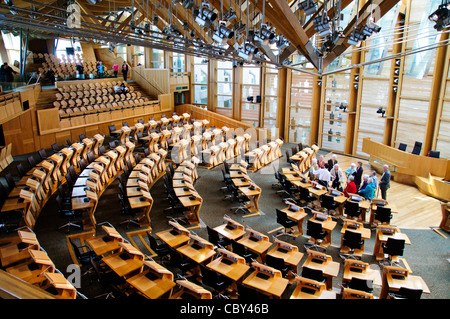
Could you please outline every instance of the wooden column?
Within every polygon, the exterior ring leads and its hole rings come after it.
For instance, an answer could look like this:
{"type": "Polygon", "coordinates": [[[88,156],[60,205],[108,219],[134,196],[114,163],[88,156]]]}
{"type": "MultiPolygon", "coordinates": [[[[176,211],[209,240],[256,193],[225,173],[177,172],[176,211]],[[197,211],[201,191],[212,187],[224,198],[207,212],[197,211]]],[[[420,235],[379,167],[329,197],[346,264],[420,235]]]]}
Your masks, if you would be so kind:
{"type": "MultiPolygon", "coordinates": [[[[448,46],[442,46],[437,49],[436,54],[436,58],[434,72],[432,89],[430,99],[430,103],[428,112],[427,123],[424,141],[423,146],[423,155],[427,155],[428,151],[432,149],[434,144],[435,130],[437,130],[439,126],[436,120],[440,103],[441,90],[445,90],[445,85],[447,77],[446,68],[443,66],[446,65],[448,46]]],[[[439,41],[446,41],[449,37],[448,33],[445,32],[441,34],[439,41]]]]}
{"type": "Polygon", "coordinates": [[[207,109],[211,111],[215,112],[217,104],[217,84],[215,80],[216,80],[217,76],[216,71],[217,73],[217,60],[209,59],[208,64],[208,80],[207,84],[208,96],[207,109]]]}
{"type": "MultiPolygon", "coordinates": [[[[325,83],[321,77],[315,75],[313,85],[313,94],[312,92],[313,97],[312,102],[310,132],[310,145],[315,144],[319,145],[319,136],[320,136],[319,132],[321,125],[321,105],[324,105],[322,98],[324,90],[323,89],[325,83]],[[318,83],[321,82],[321,85],[318,83]]],[[[313,72],[317,72],[316,68],[313,72]]]]}
{"type": "Polygon", "coordinates": [[[290,82],[288,82],[288,70],[285,68],[280,68],[278,75],[278,88],[277,111],[277,116],[276,127],[278,131],[278,135],[286,140],[284,137],[285,127],[286,118],[284,118],[284,114],[286,114],[288,90],[288,86],[290,82]]]}
{"type": "Polygon", "coordinates": [[[240,85],[242,81],[242,67],[238,66],[239,67],[234,68],[233,81],[233,119],[240,121],[241,119],[241,94],[240,85]]]}

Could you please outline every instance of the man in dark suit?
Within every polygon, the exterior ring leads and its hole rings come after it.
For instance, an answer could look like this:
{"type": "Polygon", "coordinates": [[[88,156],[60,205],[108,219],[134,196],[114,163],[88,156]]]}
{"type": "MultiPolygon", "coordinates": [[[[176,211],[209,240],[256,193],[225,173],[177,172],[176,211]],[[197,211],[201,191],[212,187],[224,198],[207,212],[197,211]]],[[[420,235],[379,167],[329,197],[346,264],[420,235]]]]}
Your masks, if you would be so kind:
{"type": "Polygon", "coordinates": [[[380,179],[379,186],[381,191],[382,199],[386,200],[386,195],[387,189],[391,188],[390,187],[390,184],[391,174],[388,168],[388,165],[384,164],[386,165],[383,165],[383,171],[384,171],[380,179]]]}
{"type": "Polygon", "coordinates": [[[363,172],[362,162],[357,162],[357,164],[356,171],[353,173],[355,185],[356,185],[357,189],[359,189],[361,184],[363,172]]]}
{"type": "Polygon", "coordinates": [[[333,167],[334,169],[335,164],[337,164],[337,162],[338,164],[337,157],[334,153],[331,158],[331,159],[328,160],[328,167],[329,171],[331,171],[333,167]]]}

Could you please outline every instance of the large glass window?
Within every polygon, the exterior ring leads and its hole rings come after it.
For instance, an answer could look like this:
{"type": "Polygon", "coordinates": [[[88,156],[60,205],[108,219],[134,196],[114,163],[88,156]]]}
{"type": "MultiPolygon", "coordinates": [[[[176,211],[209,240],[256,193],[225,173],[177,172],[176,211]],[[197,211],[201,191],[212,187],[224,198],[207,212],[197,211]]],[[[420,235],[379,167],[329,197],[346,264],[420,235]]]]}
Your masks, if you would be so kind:
{"type": "Polygon", "coordinates": [[[127,46],[125,45],[117,45],[116,48],[116,53],[117,57],[121,57],[124,61],[127,61],[127,46]]]}
{"type": "Polygon", "coordinates": [[[181,53],[174,53],[176,52],[172,53],[172,72],[175,73],[181,73],[185,72],[185,55],[181,53]]]}
{"type": "Polygon", "coordinates": [[[156,49],[152,49],[151,52],[152,52],[151,67],[157,69],[163,69],[164,67],[164,51],[162,50],[156,49]]]}
{"type": "Polygon", "coordinates": [[[63,39],[58,39],[57,42],[56,53],[56,57],[60,59],[61,59],[65,57],[67,61],[68,59],[72,60],[73,56],[71,57],[67,55],[66,47],[67,48],[74,48],[75,54],[78,48],[80,48],[80,44],[78,41],[72,42],[71,40],[63,39]]]}
{"type": "Polygon", "coordinates": [[[137,66],[141,65],[145,65],[145,51],[144,47],[140,46],[135,46],[134,51],[135,58],[136,64],[137,66]]]}
{"type": "Polygon", "coordinates": [[[206,107],[208,102],[208,64],[207,60],[202,58],[194,57],[193,74],[193,89],[194,97],[193,95],[194,104],[199,104],[204,107],[206,107]]]}
{"type": "Polygon", "coordinates": [[[308,73],[293,71],[292,72],[290,87],[291,90],[290,95],[289,120],[289,136],[288,141],[291,143],[300,143],[308,145],[310,144],[310,132],[312,108],[313,90],[313,86],[314,76],[308,73]]]}
{"type": "Polygon", "coordinates": [[[264,106],[263,111],[264,119],[264,123],[263,127],[268,129],[270,132],[271,138],[279,135],[277,124],[278,100],[278,84],[279,80],[278,69],[271,67],[267,66],[265,69],[264,94],[264,106]]]}
{"type": "Polygon", "coordinates": [[[217,77],[216,81],[217,85],[217,99],[216,112],[231,117],[232,115],[233,97],[232,99],[233,89],[233,69],[232,62],[224,61],[217,61],[217,77]]]}
{"type": "Polygon", "coordinates": [[[252,66],[244,66],[242,69],[241,101],[241,121],[246,122],[251,124],[255,127],[259,127],[259,122],[261,103],[261,68],[252,66]]]}
{"type": "Polygon", "coordinates": [[[7,53],[9,61],[1,61],[4,62],[2,63],[7,62],[11,65],[13,65],[14,61],[20,61],[20,36],[15,36],[11,33],[6,33],[2,30],[2,36],[7,53]]]}

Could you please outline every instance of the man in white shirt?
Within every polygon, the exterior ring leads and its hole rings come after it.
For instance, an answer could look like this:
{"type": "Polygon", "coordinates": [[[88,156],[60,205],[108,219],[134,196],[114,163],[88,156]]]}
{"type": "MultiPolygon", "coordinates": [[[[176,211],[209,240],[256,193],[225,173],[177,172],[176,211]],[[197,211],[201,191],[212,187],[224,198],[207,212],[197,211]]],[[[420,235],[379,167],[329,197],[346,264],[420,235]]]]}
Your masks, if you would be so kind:
{"type": "Polygon", "coordinates": [[[326,187],[328,187],[328,185],[331,179],[331,174],[325,166],[325,165],[323,162],[321,166],[318,170],[314,170],[313,172],[315,175],[318,174],[318,182],[322,185],[326,187]]]}

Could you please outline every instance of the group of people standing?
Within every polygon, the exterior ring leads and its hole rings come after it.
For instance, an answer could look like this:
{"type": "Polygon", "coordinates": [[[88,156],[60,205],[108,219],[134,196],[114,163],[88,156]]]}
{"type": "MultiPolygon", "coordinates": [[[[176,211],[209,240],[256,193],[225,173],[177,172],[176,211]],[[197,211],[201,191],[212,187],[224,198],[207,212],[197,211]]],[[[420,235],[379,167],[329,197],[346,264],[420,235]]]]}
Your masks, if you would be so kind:
{"type": "MultiPolygon", "coordinates": [[[[97,61],[96,70],[97,68],[97,74],[98,78],[103,78],[106,70],[104,65],[102,61],[97,61]]],[[[125,61],[124,61],[121,69],[124,81],[127,81],[128,70],[128,66],[125,61]]],[[[80,78],[84,78],[84,67],[80,62],[76,67],[77,72],[80,78]]],[[[114,77],[117,77],[118,75],[119,70],[119,66],[115,60],[112,67],[113,71],[114,77]]]]}
{"type": "Polygon", "coordinates": [[[383,173],[379,181],[374,170],[373,170],[368,174],[363,174],[364,171],[362,162],[353,163],[343,172],[338,163],[335,153],[326,163],[322,155],[320,155],[318,159],[314,158],[309,171],[310,179],[316,181],[320,184],[328,188],[329,187],[336,189],[344,193],[345,196],[349,197],[349,194],[358,194],[371,201],[375,196],[378,186],[380,190],[382,198],[386,200],[387,195],[387,191],[390,187],[390,180],[391,176],[388,165],[383,165],[383,173]]]}

